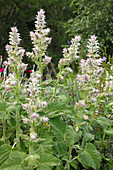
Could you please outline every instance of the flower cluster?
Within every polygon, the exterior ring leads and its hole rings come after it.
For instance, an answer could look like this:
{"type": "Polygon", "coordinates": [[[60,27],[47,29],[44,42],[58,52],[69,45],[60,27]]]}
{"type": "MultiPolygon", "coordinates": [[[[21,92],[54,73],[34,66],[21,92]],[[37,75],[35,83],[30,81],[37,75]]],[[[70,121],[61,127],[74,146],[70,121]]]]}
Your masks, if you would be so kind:
{"type": "Polygon", "coordinates": [[[27,64],[24,64],[22,61],[25,51],[23,48],[18,46],[19,45],[21,40],[20,38],[20,34],[18,33],[18,29],[16,27],[12,27],[11,30],[9,37],[9,45],[7,44],[6,46],[6,50],[8,54],[9,58],[8,56],[8,61],[4,61],[4,65],[7,66],[5,65],[10,66],[8,67],[12,70],[11,71],[16,73],[17,74],[22,74],[27,67],[27,64]]]}
{"type": "Polygon", "coordinates": [[[100,78],[102,75],[104,71],[104,69],[105,68],[101,67],[103,61],[100,57],[99,59],[98,51],[99,47],[98,45],[98,41],[96,39],[95,35],[94,35],[90,37],[92,38],[90,39],[89,40],[87,48],[88,46],[88,53],[89,51],[88,56],[89,58],[85,60],[83,59],[81,59],[80,63],[81,73],[83,74],[77,74],[77,82],[80,89],[85,90],[85,89],[89,90],[89,94],[91,98],[92,94],[95,99],[95,96],[99,94],[100,78]]]}
{"type": "Polygon", "coordinates": [[[80,42],[81,38],[80,36],[74,36],[76,37],[72,39],[71,42],[72,43],[68,49],[64,48],[63,50],[63,54],[64,58],[62,59],[60,59],[59,64],[59,68],[65,65],[67,65],[71,62],[77,60],[79,57],[78,52],[79,54],[78,50],[79,44],[80,46],[79,40],[80,42]]]}
{"type": "Polygon", "coordinates": [[[69,48],[68,49],[64,48],[63,50],[63,54],[64,58],[61,58],[59,62],[58,67],[61,71],[57,76],[61,79],[59,80],[64,80],[64,78],[67,74],[68,76],[68,73],[72,73],[73,71],[69,66],[70,63],[77,60],[78,58],[79,60],[78,50],[80,43],[78,42],[82,39],[81,38],[80,36],[74,36],[76,37],[71,40],[71,44],[69,48]]]}
{"type": "Polygon", "coordinates": [[[30,35],[32,42],[33,46],[34,46],[32,50],[34,51],[32,52],[27,52],[26,55],[30,57],[37,65],[40,57],[41,58],[43,56],[44,56],[46,57],[43,60],[43,64],[46,65],[51,61],[51,57],[50,57],[45,56],[45,55],[46,51],[47,48],[51,41],[51,38],[47,37],[48,33],[49,35],[50,29],[48,28],[46,28],[45,15],[44,16],[45,11],[42,9],[41,9],[36,16],[35,27],[36,28],[35,32],[32,31],[31,30],[30,35]]]}
{"type": "MultiPolygon", "coordinates": [[[[40,86],[40,80],[39,82],[41,75],[42,74],[38,71],[34,72],[34,70],[31,70],[31,72],[29,80],[29,85],[28,83],[26,90],[24,87],[23,93],[25,93],[25,95],[28,91],[29,96],[30,97],[25,99],[28,100],[28,103],[22,104],[22,108],[27,111],[28,115],[28,118],[24,117],[23,118],[23,122],[27,124],[30,124],[32,128],[32,124],[36,122],[38,122],[39,125],[41,122],[45,122],[44,123],[49,121],[48,117],[44,116],[40,116],[37,112],[37,110],[41,109],[47,106],[49,104],[45,101],[41,101],[39,96],[40,96],[41,89],[40,86]]],[[[32,138],[33,140],[36,139],[31,137],[34,135],[31,135],[33,132],[31,132],[30,134],[31,140],[32,138]]],[[[35,133],[35,130],[34,132],[35,133]]],[[[35,136],[36,138],[36,135],[35,136]]]]}
{"type": "Polygon", "coordinates": [[[10,73],[7,78],[4,84],[5,88],[5,89],[9,89],[16,86],[16,85],[18,81],[16,78],[16,77],[15,73],[10,73]]]}
{"type": "Polygon", "coordinates": [[[88,47],[88,55],[86,56],[95,58],[99,57],[98,52],[99,47],[98,44],[99,44],[97,40],[97,37],[94,35],[93,34],[89,40],[87,47],[88,47]]]}

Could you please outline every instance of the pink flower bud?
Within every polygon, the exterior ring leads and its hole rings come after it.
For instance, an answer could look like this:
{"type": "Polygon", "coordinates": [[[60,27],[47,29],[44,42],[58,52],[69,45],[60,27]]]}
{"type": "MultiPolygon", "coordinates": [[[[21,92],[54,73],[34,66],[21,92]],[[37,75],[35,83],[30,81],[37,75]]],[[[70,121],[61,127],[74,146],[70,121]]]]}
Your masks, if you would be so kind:
{"type": "Polygon", "coordinates": [[[25,138],[25,141],[28,141],[28,138],[25,138]]]}
{"type": "Polygon", "coordinates": [[[76,134],[78,132],[79,128],[77,126],[76,129],[76,134]]]}
{"type": "Polygon", "coordinates": [[[87,115],[82,116],[84,117],[84,120],[88,120],[89,119],[87,115]]]}

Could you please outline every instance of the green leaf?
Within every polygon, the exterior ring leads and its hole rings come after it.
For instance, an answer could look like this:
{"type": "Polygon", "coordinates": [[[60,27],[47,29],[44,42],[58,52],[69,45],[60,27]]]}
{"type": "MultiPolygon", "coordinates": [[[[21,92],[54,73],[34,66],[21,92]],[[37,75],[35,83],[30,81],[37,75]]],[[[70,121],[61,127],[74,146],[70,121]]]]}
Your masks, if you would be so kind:
{"type": "Polygon", "coordinates": [[[67,105],[61,102],[55,102],[48,104],[47,108],[46,106],[47,114],[52,116],[53,115],[60,112],[69,113],[71,113],[71,109],[70,106],[67,105]]]}
{"type": "Polygon", "coordinates": [[[6,120],[10,119],[10,114],[6,112],[1,112],[0,110],[0,119],[2,120],[6,120]]]}
{"type": "Polygon", "coordinates": [[[109,170],[113,170],[113,158],[111,161],[106,164],[109,166],[109,170]]]}
{"type": "Polygon", "coordinates": [[[94,140],[94,135],[90,134],[92,133],[87,133],[85,130],[84,135],[84,140],[85,142],[94,140]]]}
{"type": "Polygon", "coordinates": [[[77,134],[74,128],[73,127],[73,126],[68,125],[66,135],[66,142],[68,146],[72,146],[75,142],[78,142],[81,137],[82,133],[80,130],[77,134]]]}
{"type": "Polygon", "coordinates": [[[113,133],[113,129],[110,129],[106,130],[105,128],[104,132],[109,135],[112,135],[113,133]]]}
{"type": "Polygon", "coordinates": [[[41,157],[37,154],[33,155],[30,155],[25,159],[25,163],[27,160],[28,164],[29,165],[36,166],[38,162],[38,159],[36,159],[41,157]]]}
{"type": "Polygon", "coordinates": [[[55,170],[65,170],[63,166],[59,165],[58,165],[55,170]]]}
{"type": "Polygon", "coordinates": [[[99,170],[101,158],[100,157],[100,153],[99,153],[94,145],[90,143],[86,144],[86,147],[84,151],[79,154],[78,158],[80,162],[85,168],[89,168],[90,167],[96,170],[99,170]]]}
{"type": "Polygon", "coordinates": [[[39,139],[39,143],[37,144],[38,143],[33,143],[33,153],[36,154],[41,154],[43,152],[47,153],[51,153],[52,149],[53,143],[52,137],[49,135],[45,135],[44,137],[46,138],[37,138],[39,139]]]}
{"type": "Polygon", "coordinates": [[[8,144],[4,144],[0,146],[0,167],[9,157],[9,155],[11,151],[11,146],[8,145],[8,144]]]}
{"type": "Polygon", "coordinates": [[[65,137],[66,129],[66,124],[62,119],[61,121],[59,117],[56,118],[54,118],[50,119],[50,122],[51,128],[56,138],[60,141],[64,141],[65,137]]]}
{"type": "Polygon", "coordinates": [[[71,166],[76,169],[78,168],[76,161],[72,160],[70,163],[71,166]]]}
{"type": "Polygon", "coordinates": [[[9,155],[9,158],[2,164],[1,169],[2,170],[23,170],[25,169],[21,166],[22,158],[20,155],[20,151],[19,153],[17,152],[13,152],[12,152],[10,157],[9,155]]]}
{"type": "Polygon", "coordinates": [[[40,154],[40,159],[38,161],[38,165],[37,170],[43,170],[48,169],[46,170],[51,170],[51,167],[56,166],[57,166],[60,161],[59,159],[50,154],[45,153],[41,153],[43,154],[40,154]]]}
{"type": "Polygon", "coordinates": [[[96,119],[98,120],[96,120],[98,124],[102,125],[103,126],[110,126],[111,123],[110,120],[104,117],[100,116],[100,117],[96,119]]]}
{"type": "Polygon", "coordinates": [[[67,155],[67,146],[65,142],[64,144],[64,140],[63,142],[58,142],[56,143],[56,147],[59,157],[62,157],[67,155]]]}
{"type": "Polygon", "coordinates": [[[0,102],[0,111],[5,112],[7,107],[6,104],[6,102],[0,102]]]}

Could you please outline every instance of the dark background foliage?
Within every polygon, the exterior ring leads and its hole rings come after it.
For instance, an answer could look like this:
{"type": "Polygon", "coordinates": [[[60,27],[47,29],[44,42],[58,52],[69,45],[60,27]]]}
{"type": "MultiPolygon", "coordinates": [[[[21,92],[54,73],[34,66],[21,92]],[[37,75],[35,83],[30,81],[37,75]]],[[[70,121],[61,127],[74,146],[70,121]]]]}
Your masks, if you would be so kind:
{"type": "MultiPolygon", "coordinates": [[[[81,35],[82,39],[83,47],[86,47],[86,44],[87,40],[90,36],[95,34],[98,38],[100,47],[101,47],[101,54],[106,53],[108,57],[110,55],[112,58],[113,50],[113,0],[90,0],[92,1],[86,0],[73,0],[71,4],[71,6],[73,6],[77,8],[73,11],[75,15],[75,17],[71,19],[67,22],[67,33],[72,37],[77,34],[81,35]]],[[[85,48],[83,48],[83,56],[85,53],[85,48]]]]}
{"type": "MultiPolygon", "coordinates": [[[[6,59],[7,55],[5,51],[5,46],[8,42],[8,36],[10,29],[10,27],[16,26],[19,30],[22,40],[21,44],[26,50],[27,51],[31,51],[32,47],[32,45],[30,39],[29,32],[34,29],[34,25],[35,17],[38,11],[42,8],[45,10],[46,19],[47,25],[51,30],[49,36],[53,38],[51,44],[48,49],[48,55],[52,57],[53,58],[52,60],[55,65],[58,63],[59,58],[63,57],[62,56],[62,45],[66,44],[69,37],[65,34],[66,28],[64,28],[64,26],[68,20],[75,16],[73,14],[73,8],[75,7],[70,7],[71,0],[67,0],[69,1],[63,0],[22,0],[0,0],[0,54],[3,55],[4,59],[6,59]]],[[[29,59],[25,57],[25,61],[30,63],[29,59]]]]}
{"type": "MultiPolygon", "coordinates": [[[[95,34],[98,38],[101,48],[102,53],[106,51],[107,55],[112,56],[113,50],[113,0],[90,0],[92,1],[86,0],[12,0],[0,0],[0,55],[2,55],[4,61],[7,57],[5,50],[5,46],[8,42],[8,38],[10,27],[17,26],[21,35],[22,40],[21,45],[28,51],[32,51],[32,45],[30,39],[29,32],[34,29],[34,25],[35,17],[38,12],[42,7],[45,11],[47,26],[51,29],[49,36],[52,37],[52,41],[48,48],[47,55],[52,57],[52,61],[56,67],[59,60],[62,56],[62,51],[63,45],[67,45],[71,38],[78,34],[82,36],[83,50],[82,56],[85,57],[85,48],[87,40],[89,36],[95,34]]],[[[30,65],[31,61],[25,56],[24,61],[30,65]]]]}

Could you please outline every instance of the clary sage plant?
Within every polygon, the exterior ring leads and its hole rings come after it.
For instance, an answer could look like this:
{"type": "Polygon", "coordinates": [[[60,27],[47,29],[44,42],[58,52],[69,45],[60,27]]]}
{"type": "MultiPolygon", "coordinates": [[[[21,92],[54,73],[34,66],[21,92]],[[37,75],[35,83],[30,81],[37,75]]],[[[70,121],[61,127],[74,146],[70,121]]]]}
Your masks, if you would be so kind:
{"type": "Polygon", "coordinates": [[[43,80],[44,70],[51,61],[52,57],[47,56],[47,47],[51,42],[51,38],[47,37],[51,29],[46,28],[45,16],[45,12],[42,8],[36,15],[35,30],[30,32],[31,41],[33,45],[32,52],[26,52],[20,45],[21,39],[17,27],[12,27],[9,36],[9,44],[6,45],[6,49],[8,56],[7,61],[2,61],[2,56],[0,56],[0,126],[0,170],[33,170],[41,170],[45,169],[50,170],[92,169],[96,170],[109,168],[107,169],[111,170],[113,166],[112,156],[113,152],[112,148],[113,142],[113,114],[113,68],[112,61],[107,61],[106,56],[99,56],[99,44],[96,36],[92,34],[86,46],[87,50],[87,59],[81,56],[80,49],[80,45],[81,37],[77,35],[72,39],[69,47],[63,49],[63,58],[60,59],[58,66],[59,71],[55,80],[49,74],[43,80]],[[28,64],[23,63],[23,58],[25,55],[31,58],[34,63],[33,69],[29,71],[31,77],[27,78],[25,72],[27,68],[28,64]],[[73,65],[75,61],[79,63],[78,72],[75,73],[73,65]]]}

